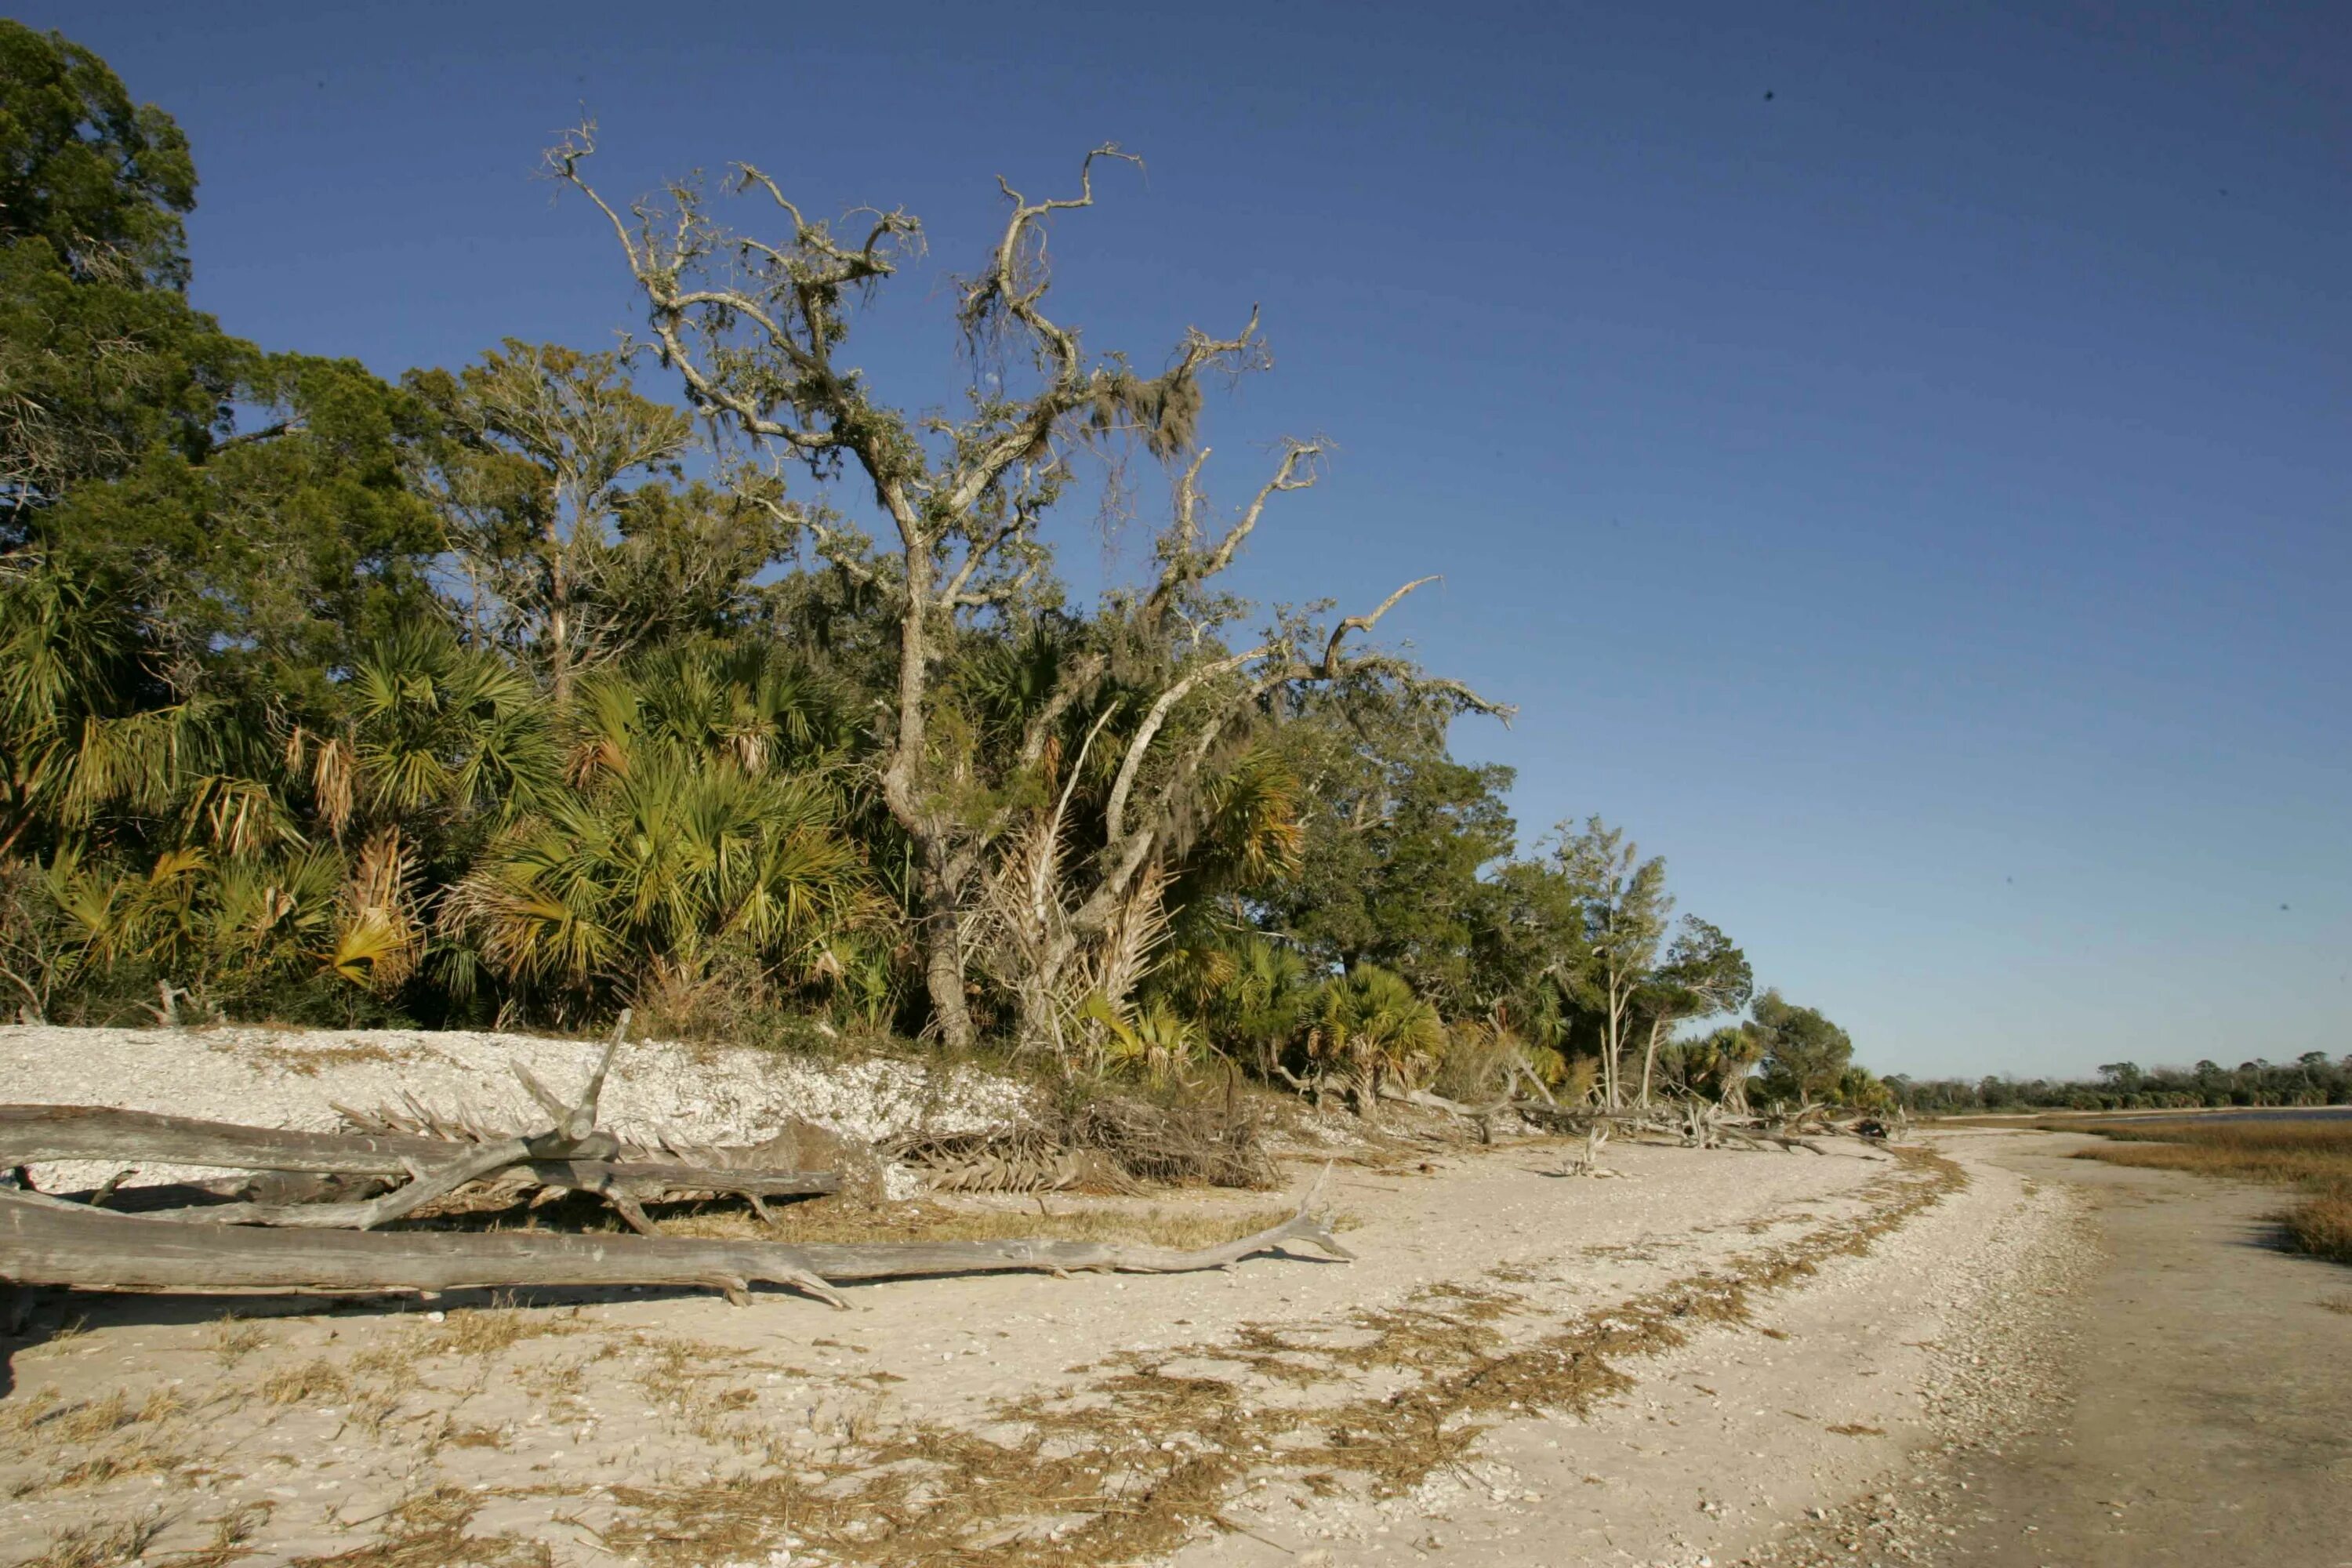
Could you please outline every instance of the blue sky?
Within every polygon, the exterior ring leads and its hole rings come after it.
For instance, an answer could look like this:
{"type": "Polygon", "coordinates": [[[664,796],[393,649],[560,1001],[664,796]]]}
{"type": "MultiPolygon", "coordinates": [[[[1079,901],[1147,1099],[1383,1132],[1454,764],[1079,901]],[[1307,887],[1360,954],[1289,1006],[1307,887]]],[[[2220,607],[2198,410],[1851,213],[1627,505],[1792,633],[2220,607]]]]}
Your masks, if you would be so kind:
{"type": "MultiPolygon", "coordinates": [[[[1269,519],[1242,574],[1261,597],[1368,603],[1425,571],[1446,575],[1388,623],[1433,666],[1521,706],[1517,726],[1463,725],[1458,750],[1516,766],[1523,828],[1599,811],[1666,858],[1683,903],[1743,941],[1765,981],[1843,1021],[1879,1069],[1966,1074],[2352,1050],[2352,24],[2339,5],[20,5],[17,16],[89,43],[190,132],[204,182],[194,229],[198,301],[267,346],[358,356],[383,372],[467,360],[504,334],[599,347],[635,318],[610,237],[533,175],[540,149],[585,110],[602,122],[599,183],[625,196],[693,167],[758,162],[814,211],[902,204],[926,219],[931,254],[877,306],[857,360],[917,406],[954,395],[945,282],[991,236],[1000,172],[1034,195],[1065,189],[1085,148],[1116,139],[1150,161],[1099,181],[1100,205],[1055,228],[1056,300],[1097,346],[1151,365],[1187,323],[1230,330],[1260,303],[1277,368],[1212,405],[1213,472],[1231,497],[1255,484],[1276,437],[1322,433],[1342,449],[1327,484],[1269,519]]],[[[1062,537],[1080,576],[1117,560],[1081,515],[1062,537]]]]}

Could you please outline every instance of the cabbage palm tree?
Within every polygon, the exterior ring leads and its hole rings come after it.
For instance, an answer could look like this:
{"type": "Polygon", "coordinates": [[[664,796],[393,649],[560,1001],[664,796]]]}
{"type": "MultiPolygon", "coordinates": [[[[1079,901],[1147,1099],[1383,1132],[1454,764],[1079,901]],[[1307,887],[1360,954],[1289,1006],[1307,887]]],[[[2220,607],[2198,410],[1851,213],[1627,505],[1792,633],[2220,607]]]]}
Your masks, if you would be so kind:
{"type": "Polygon", "coordinates": [[[1435,1007],[1418,996],[1402,975],[1367,963],[1323,984],[1308,1052],[1325,1070],[1338,1070],[1351,1080],[1360,1111],[1370,1115],[1384,1083],[1410,1089],[1433,1070],[1444,1048],[1444,1031],[1435,1007]]]}
{"type": "Polygon", "coordinates": [[[583,683],[567,769],[571,787],[549,793],[499,834],[446,900],[439,921],[445,934],[470,942],[491,969],[517,985],[577,998],[607,984],[632,993],[656,980],[690,989],[723,957],[749,960],[763,976],[797,981],[826,957],[826,942],[870,912],[863,858],[845,830],[842,796],[825,773],[793,771],[797,707],[772,683],[730,681],[725,663],[667,658],[641,674],[583,683]]]}

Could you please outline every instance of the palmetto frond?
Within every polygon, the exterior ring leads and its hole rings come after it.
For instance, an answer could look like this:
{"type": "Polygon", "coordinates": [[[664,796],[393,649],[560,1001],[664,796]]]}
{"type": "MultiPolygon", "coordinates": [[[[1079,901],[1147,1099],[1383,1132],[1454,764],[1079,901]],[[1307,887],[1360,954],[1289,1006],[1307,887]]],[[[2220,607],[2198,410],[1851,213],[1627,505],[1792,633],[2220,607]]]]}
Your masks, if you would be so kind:
{"type": "Polygon", "coordinates": [[[1345,975],[1327,982],[1322,991],[1315,1036],[1315,1053],[1362,1071],[1390,1075],[1411,1081],[1433,1066],[1444,1046],[1444,1032],[1435,1007],[1420,998],[1402,975],[1372,964],[1359,964],[1345,975]]]}
{"type": "Polygon", "coordinates": [[[772,963],[793,959],[857,917],[865,893],[865,867],[840,826],[838,802],[814,780],[746,773],[726,751],[696,765],[659,751],[635,754],[625,772],[604,773],[594,789],[566,794],[493,844],[444,908],[444,924],[470,932],[493,967],[516,980],[578,984],[625,966],[671,960],[691,966],[718,946],[740,945],[772,963]]]}
{"type": "Polygon", "coordinates": [[[384,827],[371,837],[359,851],[340,897],[341,917],[327,963],[337,974],[383,994],[397,989],[415,969],[425,946],[425,929],[419,912],[415,884],[418,873],[413,853],[395,827],[384,827]]]}

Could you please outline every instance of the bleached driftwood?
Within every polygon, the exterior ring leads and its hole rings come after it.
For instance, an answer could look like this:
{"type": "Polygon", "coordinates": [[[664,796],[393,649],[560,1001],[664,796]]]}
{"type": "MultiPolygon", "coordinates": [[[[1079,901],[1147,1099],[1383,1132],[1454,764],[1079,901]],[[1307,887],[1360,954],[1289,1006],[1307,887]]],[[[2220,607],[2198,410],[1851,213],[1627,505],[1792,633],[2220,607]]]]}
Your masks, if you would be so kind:
{"type": "Polygon", "coordinates": [[[134,1290],[333,1293],[426,1292],[480,1288],[698,1284],[721,1290],[736,1304],[747,1303],[751,1282],[781,1283],[845,1309],[833,1282],[1006,1271],[1173,1273],[1224,1268],[1301,1242],[1343,1260],[1352,1256],[1336,1240],[1328,1216],[1316,1213],[1326,1178],[1318,1178],[1290,1218],[1263,1231],[1218,1246],[1187,1251],[1098,1242],[1039,1239],[856,1245],[806,1245],[534,1232],[457,1233],[221,1228],[178,1225],[21,1192],[0,1191],[0,1279],[16,1283],[134,1290]]]}
{"type": "MultiPolygon", "coordinates": [[[[0,1169],[62,1161],[206,1166],[233,1170],[389,1177],[405,1175],[414,1165],[442,1163],[472,1145],[429,1137],[264,1129],[155,1113],[86,1106],[0,1105],[0,1169]]],[[[629,1158],[635,1152],[624,1148],[621,1160],[530,1160],[520,1163],[541,1184],[593,1190],[601,1181],[620,1181],[644,1196],[695,1192],[755,1193],[772,1196],[818,1194],[838,1190],[835,1172],[745,1168],[715,1163],[706,1165],[629,1158]]]]}
{"type": "Polygon", "coordinates": [[[389,1133],[331,1134],[249,1128],[149,1113],[82,1107],[20,1106],[0,1108],[0,1171],[58,1159],[99,1159],[352,1176],[407,1174],[409,1181],[390,1192],[358,1201],[208,1204],[152,1212],[142,1217],[195,1224],[371,1229],[414,1212],[472,1183],[495,1176],[600,1194],[636,1231],[653,1233],[639,1200],[677,1192],[714,1192],[743,1194],[765,1218],[764,1197],[839,1190],[838,1173],[744,1169],[617,1159],[629,1152],[615,1136],[594,1126],[602,1089],[631,1018],[624,1010],[578,1100],[566,1105],[518,1063],[515,1074],[554,1122],[543,1130],[475,1142],[389,1133]]]}

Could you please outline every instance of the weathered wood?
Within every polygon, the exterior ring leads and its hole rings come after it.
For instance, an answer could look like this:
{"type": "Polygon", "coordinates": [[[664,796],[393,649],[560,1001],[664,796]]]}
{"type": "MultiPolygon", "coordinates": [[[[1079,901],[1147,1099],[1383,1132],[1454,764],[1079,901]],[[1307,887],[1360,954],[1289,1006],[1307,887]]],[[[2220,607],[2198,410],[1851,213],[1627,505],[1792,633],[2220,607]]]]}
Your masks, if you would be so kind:
{"type": "Polygon", "coordinates": [[[427,1137],[320,1132],[259,1128],[163,1114],[92,1106],[0,1104],[0,1167],[64,1161],[126,1162],[366,1175],[404,1175],[411,1162],[430,1164],[447,1161],[454,1147],[449,1142],[427,1137]]]}
{"type": "Polygon", "coordinates": [[[389,1193],[361,1202],[272,1205],[235,1203],[151,1211],[132,1216],[145,1221],[282,1226],[315,1229],[351,1228],[366,1231],[401,1217],[466,1185],[529,1160],[531,1142],[518,1138],[493,1144],[461,1146],[468,1151],[431,1169],[412,1167],[413,1180],[389,1193]]]}
{"type": "MultiPolygon", "coordinates": [[[[141,1111],[80,1106],[0,1105],[0,1168],[73,1160],[210,1166],[226,1169],[394,1176],[445,1163],[473,1146],[420,1135],[313,1132],[258,1128],[141,1111]]],[[[532,1159],[516,1166],[541,1184],[598,1192],[616,1184],[639,1198],[670,1193],[709,1192],[777,1196],[824,1194],[841,1190],[839,1173],[622,1160],[532,1159]]]]}
{"type": "Polygon", "coordinates": [[[486,1233],[275,1229],[163,1224],[27,1194],[0,1192],[0,1278],[19,1284],[67,1285],[90,1289],[338,1294],[572,1286],[698,1285],[738,1289],[753,1280],[785,1285],[845,1307],[793,1247],[773,1244],[512,1231],[486,1233]]]}
{"type": "Polygon", "coordinates": [[[782,1284],[845,1308],[827,1281],[1014,1271],[1171,1273],[1228,1268],[1250,1257],[1304,1242],[1342,1260],[1350,1257],[1315,1207],[1324,1185],[1320,1177],[1291,1216],[1277,1226],[1223,1245],[1192,1250],[1048,1239],[829,1246],[531,1232],[459,1233],[231,1228],[163,1224],[31,1194],[0,1191],[0,1281],[115,1289],[340,1293],[572,1286],[704,1285],[740,1300],[751,1280],[782,1284]]]}

